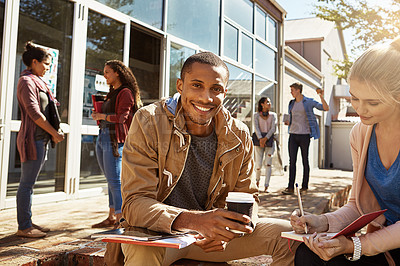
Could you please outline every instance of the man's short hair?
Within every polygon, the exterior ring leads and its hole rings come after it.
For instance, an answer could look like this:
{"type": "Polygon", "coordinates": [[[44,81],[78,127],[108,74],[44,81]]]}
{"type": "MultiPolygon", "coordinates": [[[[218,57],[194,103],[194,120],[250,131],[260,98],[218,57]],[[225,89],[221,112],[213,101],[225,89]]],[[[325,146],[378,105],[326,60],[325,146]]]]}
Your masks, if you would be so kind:
{"type": "Polygon", "coordinates": [[[226,71],[226,82],[228,81],[229,77],[229,71],[227,66],[222,59],[218,56],[211,52],[202,52],[193,55],[186,59],[181,70],[180,79],[183,80],[186,73],[191,71],[191,67],[193,63],[197,63],[206,64],[211,66],[218,67],[222,66],[226,71]]]}
{"type": "Polygon", "coordinates": [[[299,92],[302,93],[303,85],[300,83],[297,82],[290,85],[290,87],[292,87],[301,91],[299,92]]]}

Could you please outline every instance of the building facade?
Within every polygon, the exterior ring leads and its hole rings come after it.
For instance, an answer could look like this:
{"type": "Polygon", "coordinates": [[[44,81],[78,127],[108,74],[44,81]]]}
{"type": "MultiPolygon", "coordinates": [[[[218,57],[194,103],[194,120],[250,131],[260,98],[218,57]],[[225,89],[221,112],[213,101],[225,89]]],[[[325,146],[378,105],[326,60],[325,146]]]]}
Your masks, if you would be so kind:
{"type": "MultiPolygon", "coordinates": [[[[310,168],[329,168],[332,162],[332,132],[331,121],[336,119],[341,108],[340,97],[335,96],[335,89],[344,82],[335,75],[333,66],[336,60],[341,60],[345,59],[346,49],[342,32],[336,26],[334,22],[323,20],[316,17],[311,18],[297,19],[285,21],[284,78],[282,86],[281,109],[281,114],[288,113],[288,102],[293,98],[290,93],[290,85],[295,82],[299,82],[303,84],[303,94],[320,102],[320,100],[315,90],[318,88],[324,88],[324,97],[330,108],[329,112],[324,112],[314,109],[315,114],[320,127],[321,135],[320,139],[316,140],[312,139],[309,151],[309,158],[310,168]]],[[[287,145],[289,136],[287,126],[282,125],[282,158],[284,166],[289,164],[288,151],[287,145]]],[[[301,155],[299,151],[297,162],[297,169],[302,170],[301,155]]]]}
{"type": "Polygon", "coordinates": [[[282,56],[283,39],[282,22],[286,12],[273,0],[128,0],[124,1],[100,0],[0,0],[1,57],[0,118],[0,209],[15,207],[15,198],[20,176],[20,161],[15,141],[20,127],[20,116],[16,95],[16,85],[20,74],[25,68],[21,59],[25,43],[31,40],[50,49],[53,55],[51,71],[45,78],[61,104],[59,109],[65,138],[55,149],[50,148],[47,161],[35,185],[33,203],[47,202],[94,196],[105,193],[106,181],[98,166],[94,149],[98,128],[91,118],[92,103],[90,95],[108,91],[102,72],[105,61],[118,58],[131,68],[138,81],[143,102],[147,104],[176,93],[175,85],[182,65],[187,57],[200,51],[210,51],[220,55],[229,67],[230,77],[227,96],[224,104],[234,116],[246,123],[251,130],[256,101],[263,96],[269,96],[273,102],[273,109],[278,110],[279,94],[283,71],[282,56]]]}

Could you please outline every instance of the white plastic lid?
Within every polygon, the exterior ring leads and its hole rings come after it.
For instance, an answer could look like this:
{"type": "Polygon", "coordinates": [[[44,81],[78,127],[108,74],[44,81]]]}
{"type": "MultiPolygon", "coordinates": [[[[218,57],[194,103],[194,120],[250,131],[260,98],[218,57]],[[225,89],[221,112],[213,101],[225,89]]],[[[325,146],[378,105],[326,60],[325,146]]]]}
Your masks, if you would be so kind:
{"type": "Polygon", "coordinates": [[[250,203],[254,203],[255,200],[254,199],[253,195],[249,193],[239,192],[229,192],[227,197],[226,200],[226,201],[233,202],[250,203]]]}

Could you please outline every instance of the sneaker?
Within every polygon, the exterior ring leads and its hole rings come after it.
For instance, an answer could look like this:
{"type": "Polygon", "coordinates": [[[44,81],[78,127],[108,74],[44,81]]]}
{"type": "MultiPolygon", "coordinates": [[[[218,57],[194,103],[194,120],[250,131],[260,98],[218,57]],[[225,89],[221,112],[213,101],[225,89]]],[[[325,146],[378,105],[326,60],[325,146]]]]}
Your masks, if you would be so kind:
{"type": "Polygon", "coordinates": [[[43,232],[49,232],[50,230],[49,228],[40,226],[33,223],[32,222],[32,227],[39,230],[43,232]]]}
{"type": "Polygon", "coordinates": [[[34,228],[33,225],[32,227],[22,230],[18,230],[16,234],[17,236],[31,238],[38,238],[45,237],[46,235],[46,233],[34,228]]]}
{"type": "Polygon", "coordinates": [[[294,193],[294,189],[292,188],[285,188],[282,192],[282,194],[289,195],[293,195],[294,193]]]}

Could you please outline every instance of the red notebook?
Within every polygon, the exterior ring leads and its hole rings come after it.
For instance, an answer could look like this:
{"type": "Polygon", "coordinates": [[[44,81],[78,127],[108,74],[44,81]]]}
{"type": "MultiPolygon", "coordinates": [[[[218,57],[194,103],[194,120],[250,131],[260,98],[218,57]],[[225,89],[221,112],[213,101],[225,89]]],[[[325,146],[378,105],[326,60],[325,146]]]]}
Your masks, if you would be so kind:
{"type": "MultiPolygon", "coordinates": [[[[343,235],[347,237],[354,236],[355,233],[375,219],[386,211],[388,209],[386,209],[378,211],[369,213],[361,216],[346,227],[339,232],[337,233],[325,233],[329,236],[331,236],[331,238],[335,238],[341,235],[343,235]]],[[[293,231],[289,231],[291,232],[282,232],[281,235],[282,238],[286,238],[292,240],[294,240],[303,242],[303,237],[308,237],[313,234],[298,234],[293,231]]]]}
{"type": "MultiPolygon", "coordinates": [[[[101,109],[103,104],[105,100],[105,96],[104,95],[96,94],[92,94],[92,100],[94,111],[98,113],[102,113],[102,109],[101,109]]],[[[97,124],[98,126],[100,122],[100,121],[98,119],[97,124]]]]}
{"type": "Polygon", "coordinates": [[[95,111],[99,113],[103,112],[101,110],[102,105],[104,102],[104,96],[102,95],[97,95],[93,94],[92,97],[93,106],[95,111]]]}

